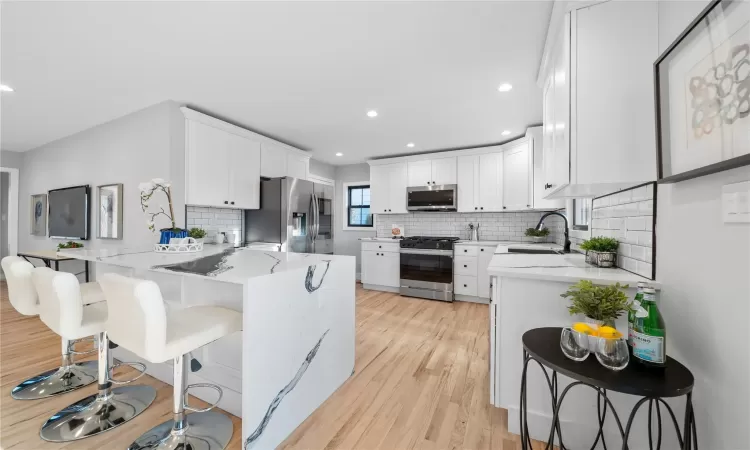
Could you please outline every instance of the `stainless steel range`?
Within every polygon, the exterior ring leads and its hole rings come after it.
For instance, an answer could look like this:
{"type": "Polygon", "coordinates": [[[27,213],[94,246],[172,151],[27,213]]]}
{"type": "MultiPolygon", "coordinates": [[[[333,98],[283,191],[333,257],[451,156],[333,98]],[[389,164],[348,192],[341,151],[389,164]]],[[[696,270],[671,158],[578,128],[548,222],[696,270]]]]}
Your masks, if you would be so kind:
{"type": "Polygon", "coordinates": [[[406,238],[400,241],[400,294],[408,296],[453,302],[453,243],[460,238],[452,237],[435,237],[415,236],[406,238]]]}

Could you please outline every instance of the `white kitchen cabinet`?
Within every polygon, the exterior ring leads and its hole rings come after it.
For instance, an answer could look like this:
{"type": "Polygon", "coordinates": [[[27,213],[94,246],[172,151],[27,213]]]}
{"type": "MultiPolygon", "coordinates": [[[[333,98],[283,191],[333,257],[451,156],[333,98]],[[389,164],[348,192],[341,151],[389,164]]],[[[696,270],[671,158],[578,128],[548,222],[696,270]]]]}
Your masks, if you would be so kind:
{"type": "Polygon", "coordinates": [[[490,296],[490,279],[487,269],[494,254],[496,245],[483,245],[479,246],[471,244],[456,244],[454,251],[454,288],[456,300],[488,303],[490,296]]]}
{"type": "Polygon", "coordinates": [[[398,289],[400,282],[400,254],[396,252],[368,250],[362,250],[361,280],[365,288],[372,287],[386,287],[394,289],[398,289]]]}
{"type": "Polygon", "coordinates": [[[551,23],[550,32],[559,26],[560,30],[556,39],[550,39],[544,53],[539,85],[543,89],[544,177],[545,198],[564,198],[595,197],[656,179],[656,160],[655,138],[653,64],[658,55],[658,2],[602,2],[578,8],[574,5],[564,16],[563,24],[551,23]]]}
{"type": "Polygon", "coordinates": [[[260,143],[211,125],[194,120],[187,120],[186,165],[186,204],[247,209],[259,209],[260,143]]]}
{"type": "Polygon", "coordinates": [[[228,190],[230,207],[245,209],[259,209],[260,181],[260,163],[261,151],[260,143],[230,133],[227,139],[227,147],[229,148],[228,181],[229,186],[228,190]]]}
{"type": "Polygon", "coordinates": [[[406,205],[407,169],[407,163],[396,163],[392,164],[371,166],[370,174],[371,204],[371,211],[375,214],[402,214],[407,212],[406,205]]]}
{"type": "Polygon", "coordinates": [[[502,180],[503,174],[503,166],[504,160],[502,152],[483,154],[479,155],[479,204],[478,202],[479,211],[488,212],[503,211],[503,184],[502,180]]]}
{"type": "Polygon", "coordinates": [[[279,145],[268,142],[261,142],[261,162],[260,175],[264,177],[274,178],[287,176],[287,149],[279,145]]]}
{"type": "Polygon", "coordinates": [[[457,157],[457,212],[472,212],[478,210],[479,202],[479,155],[465,155],[457,157]]]}
{"type": "Polygon", "coordinates": [[[456,184],[456,157],[448,157],[444,158],[440,158],[425,160],[412,161],[408,162],[408,186],[440,185],[449,184],[456,184]]]}
{"type": "Polygon", "coordinates": [[[532,192],[531,179],[531,173],[532,165],[531,154],[528,141],[526,141],[513,148],[506,150],[503,154],[504,159],[503,164],[503,175],[502,179],[503,185],[503,209],[516,211],[521,210],[531,209],[532,205],[531,190],[532,192]]]}
{"type": "Polygon", "coordinates": [[[531,148],[533,170],[531,170],[532,180],[532,204],[534,209],[560,209],[565,207],[565,198],[547,199],[544,198],[545,193],[544,184],[544,168],[545,160],[543,143],[547,136],[542,126],[538,126],[527,129],[526,137],[531,148]]]}
{"type": "Polygon", "coordinates": [[[477,258],[477,296],[483,299],[489,299],[491,294],[490,289],[490,283],[491,281],[487,269],[493,257],[496,246],[481,246],[479,250],[477,258]]]}
{"type": "Polygon", "coordinates": [[[309,157],[299,155],[295,153],[289,152],[287,155],[287,176],[296,178],[304,180],[307,180],[308,175],[309,171],[309,157]]]}

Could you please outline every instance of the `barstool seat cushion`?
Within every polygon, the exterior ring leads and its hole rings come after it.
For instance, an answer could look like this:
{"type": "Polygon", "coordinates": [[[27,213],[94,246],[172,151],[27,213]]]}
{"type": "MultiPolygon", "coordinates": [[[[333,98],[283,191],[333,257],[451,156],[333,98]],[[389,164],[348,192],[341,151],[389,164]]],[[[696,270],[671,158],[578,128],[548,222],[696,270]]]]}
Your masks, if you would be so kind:
{"type": "Polygon", "coordinates": [[[82,320],[79,328],[78,329],[80,336],[72,339],[80,339],[89,336],[95,335],[101,332],[107,320],[108,314],[107,304],[104,302],[97,302],[83,307],[82,320]]]}
{"type": "Polygon", "coordinates": [[[159,356],[160,361],[150,361],[154,362],[161,362],[173,359],[178,356],[185,354],[223,337],[238,331],[242,330],[242,314],[236,311],[220,307],[206,306],[194,306],[167,314],[167,324],[166,343],[163,354],[159,356]]]}
{"type": "Polygon", "coordinates": [[[83,283],[80,286],[82,301],[84,305],[89,305],[95,303],[101,302],[105,300],[104,294],[99,283],[95,282],[89,282],[83,283]]]}

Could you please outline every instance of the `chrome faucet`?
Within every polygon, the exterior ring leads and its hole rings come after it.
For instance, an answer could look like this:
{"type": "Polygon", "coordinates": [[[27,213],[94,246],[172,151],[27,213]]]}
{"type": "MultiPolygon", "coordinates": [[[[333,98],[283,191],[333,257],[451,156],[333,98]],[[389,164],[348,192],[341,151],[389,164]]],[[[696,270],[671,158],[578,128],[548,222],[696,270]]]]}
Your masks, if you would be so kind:
{"type": "Polygon", "coordinates": [[[538,230],[543,230],[543,223],[546,218],[551,215],[555,215],[559,216],[563,218],[565,223],[565,229],[564,233],[565,241],[563,251],[565,253],[571,253],[571,243],[569,239],[569,223],[567,217],[563,214],[556,211],[552,211],[545,214],[541,217],[536,228],[538,230]]]}

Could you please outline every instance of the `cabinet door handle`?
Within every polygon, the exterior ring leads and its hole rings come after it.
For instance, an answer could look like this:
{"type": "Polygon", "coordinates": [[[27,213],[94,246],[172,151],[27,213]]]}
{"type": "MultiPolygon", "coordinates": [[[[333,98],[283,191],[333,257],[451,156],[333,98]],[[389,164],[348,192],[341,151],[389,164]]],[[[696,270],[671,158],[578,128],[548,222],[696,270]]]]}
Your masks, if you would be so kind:
{"type": "Polygon", "coordinates": [[[483,210],[485,208],[481,207],[480,206],[480,210],[483,210]]]}
{"type": "Polygon", "coordinates": [[[467,252],[466,248],[465,250],[464,248],[464,252],[467,252]]]}
{"type": "Polygon", "coordinates": [[[384,209],[384,212],[387,212],[387,209],[384,209]]]}
{"type": "Polygon", "coordinates": [[[476,210],[478,210],[478,207],[473,208],[476,210]]]}
{"type": "Polygon", "coordinates": [[[528,209],[529,208],[532,206],[529,204],[526,205],[528,209]]]}
{"type": "Polygon", "coordinates": [[[466,288],[467,286],[467,284],[462,285],[466,288]]]}
{"type": "Polygon", "coordinates": [[[389,209],[388,208],[388,212],[391,212],[393,210],[389,209]]]}
{"type": "Polygon", "coordinates": [[[467,268],[467,265],[465,263],[464,268],[467,268]]]}
{"type": "Polygon", "coordinates": [[[380,246],[378,247],[382,249],[382,246],[380,246]]]}
{"type": "Polygon", "coordinates": [[[230,202],[232,206],[233,205],[236,203],[233,201],[230,202]]]}
{"type": "Polygon", "coordinates": [[[507,207],[505,206],[503,206],[503,209],[507,209],[507,207]]]}
{"type": "Polygon", "coordinates": [[[228,201],[224,201],[224,204],[228,204],[228,201]]]}
{"type": "Polygon", "coordinates": [[[481,247],[480,251],[484,252],[484,249],[482,248],[481,247]]]}

